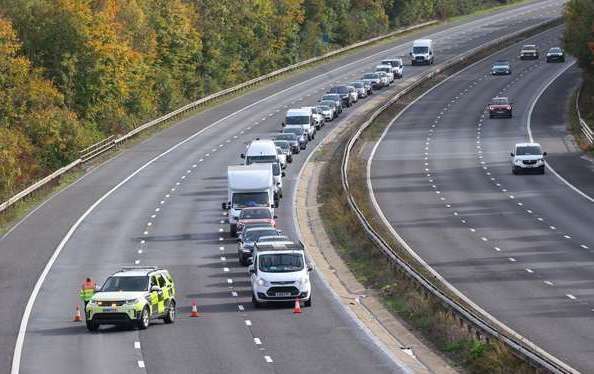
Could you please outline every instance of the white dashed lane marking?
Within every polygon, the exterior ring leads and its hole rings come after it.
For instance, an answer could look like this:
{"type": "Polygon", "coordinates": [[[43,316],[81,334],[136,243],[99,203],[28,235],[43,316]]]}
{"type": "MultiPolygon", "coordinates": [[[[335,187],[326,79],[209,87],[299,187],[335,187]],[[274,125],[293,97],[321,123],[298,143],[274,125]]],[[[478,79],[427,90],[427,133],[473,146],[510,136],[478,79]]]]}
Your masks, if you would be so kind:
{"type": "Polygon", "coordinates": [[[265,356],[264,357],[267,363],[273,363],[273,361],[271,357],[267,355],[265,356]]]}
{"type": "Polygon", "coordinates": [[[137,360],[138,367],[141,368],[145,368],[145,364],[144,361],[139,360],[138,362],[137,360]]]}

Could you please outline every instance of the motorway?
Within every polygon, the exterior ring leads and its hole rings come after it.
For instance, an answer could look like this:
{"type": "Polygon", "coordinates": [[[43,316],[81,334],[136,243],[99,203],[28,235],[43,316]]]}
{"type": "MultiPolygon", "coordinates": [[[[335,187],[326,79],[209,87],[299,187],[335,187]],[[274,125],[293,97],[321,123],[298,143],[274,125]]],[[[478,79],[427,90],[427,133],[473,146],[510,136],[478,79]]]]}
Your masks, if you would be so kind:
{"type": "MultiPolygon", "coordinates": [[[[573,60],[560,64],[548,64],[543,60],[519,61],[519,43],[476,64],[431,91],[407,109],[384,134],[370,162],[370,176],[375,200],[390,225],[419,256],[452,285],[490,314],[547,351],[582,372],[593,372],[594,322],[594,244],[592,202],[569,187],[548,168],[545,175],[512,175],[510,156],[514,143],[529,140],[528,122],[535,141],[541,141],[546,152],[550,146],[550,165],[582,192],[592,192],[594,178],[591,167],[574,151],[568,152],[563,126],[569,93],[579,79],[573,66],[544,95],[532,113],[530,109],[540,93],[556,75],[566,70],[573,60]],[[514,118],[509,119],[489,119],[486,109],[491,97],[508,95],[513,101],[514,118]],[[512,64],[512,76],[490,76],[490,66],[497,59],[508,59],[512,64]]],[[[543,55],[550,47],[561,45],[562,28],[557,28],[524,41],[536,43],[543,55]]]]}
{"type": "MultiPolygon", "coordinates": [[[[366,334],[344,309],[315,273],[313,277],[313,307],[296,317],[287,306],[254,311],[250,304],[247,270],[236,263],[236,241],[229,239],[220,206],[226,195],[226,165],[240,163],[239,155],[251,139],[277,133],[285,111],[290,107],[311,104],[333,83],[353,80],[374,67],[382,58],[405,55],[412,39],[426,35],[427,31],[387,44],[380,44],[291,76],[195,115],[123,152],[111,160],[89,171],[84,177],[33,212],[0,241],[3,260],[0,266],[0,296],[3,301],[0,311],[0,372],[9,372],[14,351],[13,373],[71,372],[99,373],[112,372],[238,373],[271,372],[383,373],[406,372],[407,368],[387,356],[375,340],[366,334]],[[88,333],[83,325],[71,322],[81,280],[87,275],[100,280],[127,264],[157,264],[169,269],[177,281],[178,322],[166,326],[158,322],[145,331],[105,328],[97,333],[88,333]],[[187,318],[192,300],[197,300],[201,317],[194,319],[187,318]]],[[[500,36],[559,15],[562,1],[541,1],[455,24],[441,26],[430,31],[435,43],[438,63],[500,36]]],[[[288,168],[284,197],[278,210],[280,225],[289,236],[298,237],[292,216],[295,179],[307,155],[302,153],[288,168]]],[[[403,85],[428,67],[406,67],[403,85]]],[[[398,86],[380,92],[371,99],[379,102],[397,91],[398,86]]],[[[359,110],[356,105],[339,119],[346,120],[359,110]]],[[[308,153],[329,130],[324,130],[309,147],[308,153]]]]}

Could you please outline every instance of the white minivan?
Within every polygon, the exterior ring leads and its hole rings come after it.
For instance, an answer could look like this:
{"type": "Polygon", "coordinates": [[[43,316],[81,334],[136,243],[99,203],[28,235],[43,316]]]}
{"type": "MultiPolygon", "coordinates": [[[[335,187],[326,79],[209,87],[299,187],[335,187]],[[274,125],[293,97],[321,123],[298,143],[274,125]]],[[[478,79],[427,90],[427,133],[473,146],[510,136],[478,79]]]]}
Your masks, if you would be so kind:
{"type": "Polygon", "coordinates": [[[411,65],[422,64],[434,64],[434,54],[432,40],[430,39],[419,39],[414,41],[412,45],[410,54],[411,58],[411,65]]]}
{"type": "Polygon", "coordinates": [[[311,109],[302,108],[298,109],[288,109],[285,119],[281,126],[285,128],[299,127],[303,129],[307,135],[309,140],[314,139],[315,135],[315,121],[311,109]]]}
{"type": "Polygon", "coordinates": [[[281,170],[280,162],[276,145],[273,140],[267,140],[256,139],[250,143],[245,154],[241,154],[241,156],[245,161],[245,165],[250,165],[255,163],[262,164],[271,164],[273,172],[275,187],[275,201],[278,201],[283,196],[282,187],[282,179],[285,175],[285,172],[281,170]]]}

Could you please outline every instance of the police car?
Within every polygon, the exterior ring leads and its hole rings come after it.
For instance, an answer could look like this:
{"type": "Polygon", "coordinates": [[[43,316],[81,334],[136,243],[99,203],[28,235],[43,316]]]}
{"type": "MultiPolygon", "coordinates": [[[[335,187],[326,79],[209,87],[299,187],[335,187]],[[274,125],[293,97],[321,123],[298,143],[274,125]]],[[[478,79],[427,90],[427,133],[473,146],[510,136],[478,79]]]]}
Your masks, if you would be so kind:
{"type": "Polygon", "coordinates": [[[93,296],[85,308],[86,325],[89,331],[96,331],[101,324],[113,325],[126,325],[140,329],[145,329],[149,326],[151,319],[162,319],[166,323],[173,323],[175,319],[175,287],[173,278],[167,270],[154,266],[144,267],[125,267],[108,278],[103,285],[93,296]]]}

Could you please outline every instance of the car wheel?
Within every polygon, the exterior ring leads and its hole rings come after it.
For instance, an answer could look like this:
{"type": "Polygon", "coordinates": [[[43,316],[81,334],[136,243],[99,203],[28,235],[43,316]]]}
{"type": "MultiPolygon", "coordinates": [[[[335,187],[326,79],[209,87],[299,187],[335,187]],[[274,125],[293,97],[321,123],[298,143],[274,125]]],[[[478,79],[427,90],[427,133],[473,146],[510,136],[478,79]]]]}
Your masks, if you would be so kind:
{"type": "Polygon", "coordinates": [[[98,330],[99,324],[91,320],[86,320],[86,326],[88,330],[89,331],[94,332],[98,330]]]}
{"type": "Polygon", "coordinates": [[[539,171],[539,173],[544,175],[545,173],[545,168],[546,167],[542,166],[539,171]]]}
{"type": "Polygon", "coordinates": [[[150,321],[149,309],[145,306],[142,311],[140,316],[137,322],[137,326],[139,330],[143,330],[149,327],[150,321]]]}
{"type": "Polygon", "coordinates": [[[262,304],[257,300],[253,293],[252,294],[252,303],[255,309],[257,309],[261,308],[262,304]]]}
{"type": "Polygon", "coordinates": [[[171,302],[164,320],[165,323],[170,324],[175,322],[176,311],[175,310],[175,303],[176,302],[172,301],[171,302]]]}
{"type": "Polygon", "coordinates": [[[312,305],[312,298],[310,295],[310,298],[304,302],[304,306],[307,307],[311,307],[312,305]]]}
{"type": "Polygon", "coordinates": [[[513,167],[512,170],[513,175],[518,175],[519,173],[519,169],[517,167],[513,167]]]}

